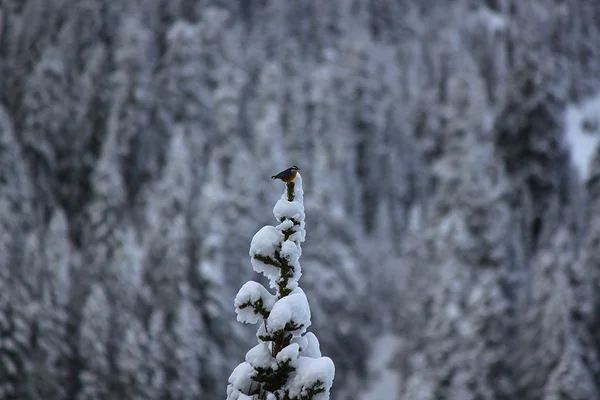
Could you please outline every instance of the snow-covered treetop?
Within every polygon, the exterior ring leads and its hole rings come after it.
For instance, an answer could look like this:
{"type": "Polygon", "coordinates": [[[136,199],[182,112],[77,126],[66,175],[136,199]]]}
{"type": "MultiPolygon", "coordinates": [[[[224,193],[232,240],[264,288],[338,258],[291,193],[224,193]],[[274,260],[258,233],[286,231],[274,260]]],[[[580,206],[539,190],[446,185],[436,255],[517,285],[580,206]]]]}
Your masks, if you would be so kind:
{"type": "Polygon", "coordinates": [[[301,253],[301,244],[305,239],[305,217],[303,201],[302,178],[298,173],[296,179],[286,185],[285,191],[272,210],[279,224],[275,226],[264,226],[253,237],[250,249],[251,262],[255,271],[263,274],[269,279],[270,287],[277,291],[274,295],[260,283],[249,281],[238,292],[234,302],[238,322],[259,324],[257,335],[259,344],[246,353],[246,360],[233,371],[229,379],[228,400],[266,399],[271,400],[327,400],[334,376],[334,364],[330,358],[322,357],[316,336],[306,332],[311,323],[310,309],[305,293],[297,284],[302,272],[299,260],[301,253]]]}

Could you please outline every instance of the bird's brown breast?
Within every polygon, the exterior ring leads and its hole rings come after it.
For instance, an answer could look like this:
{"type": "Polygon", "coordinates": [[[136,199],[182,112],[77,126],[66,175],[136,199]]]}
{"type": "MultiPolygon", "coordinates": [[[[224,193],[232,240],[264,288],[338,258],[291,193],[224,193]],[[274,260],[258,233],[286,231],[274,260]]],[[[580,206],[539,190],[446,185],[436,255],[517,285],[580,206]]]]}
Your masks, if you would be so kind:
{"type": "Polygon", "coordinates": [[[285,174],[286,176],[279,178],[283,181],[287,183],[288,183],[294,180],[296,176],[297,172],[298,171],[292,170],[289,174],[285,174]]]}

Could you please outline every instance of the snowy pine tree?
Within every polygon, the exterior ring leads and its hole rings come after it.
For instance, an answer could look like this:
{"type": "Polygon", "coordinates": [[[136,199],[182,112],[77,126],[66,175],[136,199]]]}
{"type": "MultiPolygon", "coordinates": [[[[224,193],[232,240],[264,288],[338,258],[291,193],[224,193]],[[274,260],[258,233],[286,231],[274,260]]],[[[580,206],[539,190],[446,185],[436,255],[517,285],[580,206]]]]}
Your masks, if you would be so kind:
{"type": "Polygon", "coordinates": [[[420,291],[429,299],[421,303],[405,316],[408,325],[424,324],[413,331],[409,350],[399,356],[407,358],[406,386],[402,393],[410,399],[513,399],[511,369],[506,355],[510,350],[507,339],[514,328],[511,318],[512,308],[510,292],[505,289],[509,284],[510,269],[515,248],[512,239],[511,215],[507,200],[509,187],[503,167],[494,151],[491,135],[483,132],[482,109],[487,99],[475,97],[483,92],[468,60],[463,64],[458,73],[450,77],[446,89],[451,103],[442,108],[442,152],[433,166],[433,180],[437,189],[427,210],[425,231],[422,235],[422,249],[413,250],[406,259],[410,264],[408,293],[401,298],[406,301],[420,291]]]}
{"type": "Polygon", "coordinates": [[[31,335],[32,312],[35,307],[30,279],[32,265],[26,259],[26,251],[31,211],[29,197],[31,193],[28,174],[22,159],[22,153],[16,139],[11,118],[0,104],[0,208],[1,212],[0,217],[0,398],[9,400],[22,398],[26,391],[26,383],[31,354],[29,350],[31,335]]]}
{"type": "Polygon", "coordinates": [[[69,349],[65,339],[68,296],[71,288],[70,271],[73,254],[71,245],[68,239],[68,229],[67,220],[64,212],[57,210],[51,218],[47,228],[42,234],[38,248],[31,246],[31,256],[37,259],[35,286],[38,298],[31,330],[32,334],[30,339],[32,362],[29,379],[28,398],[32,400],[54,399],[59,400],[66,399],[64,381],[67,377],[66,360],[69,349]]]}
{"type": "MultiPolygon", "coordinates": [[[[580,311],[574,316],[582,320],[592,337],[591,350],[586,352],[587,356],[596,360],[600,360],[600,253],[598,249],[600,245],[600,147],[597,147],[590,166],[590,173],[586,185],[587,202],[586,206],[587,226],[583,253],[581,257],[581,264],[577,270],[578,274],[569,278],[576,288],[574,293],[578,296],[576,304],[579,304],[580,311]]],[[[596,364],[596,368],[592,369],[596,382],[600,382],[600,369],[596,364]]],[[[599,393],[600,391],[600,384],[597,384],[599,393]]]]}
{"type": "Polygon", "coordinates": [[[251,259],[254,270],[265,275],[269,279],[270,287],[276,290],[275,296],[259,283],[250,280],[241,288],[234,301],[239,322],[259,324],[257,335],[259,344],[246,353],[246,361],[237,366],[229,378],[228,400],[327,400],[334,376],[334,364],[328,357],[322,357],[316,336],[306,330],[311,325],[309,302],[297,282],[301,275],[299,260],[301,253],[301,243],[305,240],[302,180],[299,173],[294,181],[286,184],[286,190],[272,212],[280,223],[276,226],[264,226],[253,237],[250,250],[251,259]]]}

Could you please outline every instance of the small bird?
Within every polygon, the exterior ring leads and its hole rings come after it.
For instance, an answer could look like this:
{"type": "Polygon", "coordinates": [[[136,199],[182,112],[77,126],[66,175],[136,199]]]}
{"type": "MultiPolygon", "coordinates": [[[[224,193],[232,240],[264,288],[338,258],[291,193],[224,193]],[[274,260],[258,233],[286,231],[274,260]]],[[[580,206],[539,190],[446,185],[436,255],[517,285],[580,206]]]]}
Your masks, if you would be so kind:
{"type": "Polygon", "coordinates": [[[279,179],[283,181],[284,182],[288,183],[294,180],[297,174],[297,171],[301,170],[297,167],[297,166],[293,166],[289,168],[280,172],[276,175],[272,176],[271,179],[279,179]]]}

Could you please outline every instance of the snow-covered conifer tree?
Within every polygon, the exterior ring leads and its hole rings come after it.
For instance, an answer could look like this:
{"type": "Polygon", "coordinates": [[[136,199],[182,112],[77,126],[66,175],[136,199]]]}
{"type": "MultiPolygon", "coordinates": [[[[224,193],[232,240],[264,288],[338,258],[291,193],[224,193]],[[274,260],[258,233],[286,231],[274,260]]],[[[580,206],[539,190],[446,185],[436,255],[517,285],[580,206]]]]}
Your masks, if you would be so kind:
{"type": "Polygon", "coordinates": [[[259,344],[246,353],[245,361],[236,367],[229,378],[228,400],[327,400],[334,376],[334,364],[330,358],[322,357],[316,336],[306,330],[311,324],[308,301],[298,282],[301,275],[299,260],[301,253],[301,244],[305,239],[302,180],[299,173],[294,181],[286,184],[286,190],[272,211],[279,222],[278,226],[264,226],[253,237],[250,249],[250,256],[254,270],[265,275],[276,293],[272,293],[259,283],[250,281],[243,285],[235,299],[235,309],[239,322],[259,324],[257,335],[259,344]]]}

